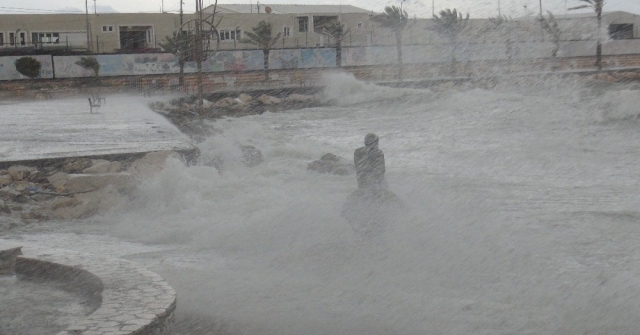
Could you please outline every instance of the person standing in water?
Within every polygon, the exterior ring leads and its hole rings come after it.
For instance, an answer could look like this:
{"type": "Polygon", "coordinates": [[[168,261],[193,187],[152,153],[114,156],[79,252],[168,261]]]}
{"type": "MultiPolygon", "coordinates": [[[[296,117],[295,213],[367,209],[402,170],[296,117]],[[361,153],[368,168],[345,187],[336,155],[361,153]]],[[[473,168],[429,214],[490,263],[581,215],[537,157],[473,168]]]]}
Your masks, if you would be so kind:
{"type": "Polygon", "coordinates": [[[354,160],[356,171],[357,183],[359,189],[379,189],[387,187],[386,181],[384,177],[385,171],[385,165],[384,154],[378,147],[378,143],[379,139],[377,135],[370,133],[365,136],[365,146],[355,150],[354,155],[354,160]]]}

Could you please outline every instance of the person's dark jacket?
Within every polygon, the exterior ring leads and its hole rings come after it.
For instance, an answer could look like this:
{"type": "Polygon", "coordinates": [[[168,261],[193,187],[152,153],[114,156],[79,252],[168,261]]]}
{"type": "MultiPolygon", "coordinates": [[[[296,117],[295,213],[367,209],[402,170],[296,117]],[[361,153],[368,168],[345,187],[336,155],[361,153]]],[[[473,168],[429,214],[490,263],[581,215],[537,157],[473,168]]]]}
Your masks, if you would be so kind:
{"type": "Polygon", "coordinates": [[[357,177],[358,188],[362,189],[373,188],[385,188],[386,183],[384,178],[385,170],[385,165],[384,154],[378,147],[377,137],[373,143],[369,143],[364,147],[356,149],[354,153],[354,161],[357,177]]]}

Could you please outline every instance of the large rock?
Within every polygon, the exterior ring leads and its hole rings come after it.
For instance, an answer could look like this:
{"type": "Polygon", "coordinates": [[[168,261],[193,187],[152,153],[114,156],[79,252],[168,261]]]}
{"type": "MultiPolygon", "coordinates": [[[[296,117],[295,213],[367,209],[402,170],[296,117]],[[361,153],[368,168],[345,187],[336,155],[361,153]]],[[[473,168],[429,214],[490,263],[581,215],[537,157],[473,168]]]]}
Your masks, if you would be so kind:
{"type": "Polygon", "coordinates": [[[260,102],[265,105],[274,105],[282,103],[282,100],[278,98],[264,94],[259,97],[256,99],[260,102]]]}
{"type": "Polygon", "coordinates": [[[262,154],[260,150],[252,146],[248,145],[241,146],[242,154],[242,161],[245,166],[252,167],[256,166],[263,162],[263,158],[262,154]]]}
{"type": "Polygon", "coordinates": [[[20,181],[24,179],[28,178],[31,173],[37,171],[37,169],[30,167],[18,165],[17,166],[13,166],[8,169],[7,171],[14,181],[20,181]]]}
{"type": "Polygon", "coordinates": [[[330,153],[327,153],[318,160],[312,162],[307,165],[307,170],[315,171],[320,173],[329,174],[340,175],[342,176],[351,174],[354,170],[353,164],[343,158],[330,153]]]}
{"type": "Polygon", "coordinates": [[[49,206],[51,206],[47,214],[52,218],[67,220],[86,218],[101,213],[105,212],[123,204],[127,200],[118,191],[116,187],[111,184],[101,189],[93,192],[77,194],[70,200],[61,200],[49,206]]]}
{"type": "Polygon", "coordinates": [[[12,185],[15,190],[22,193],[30,193],[26,191],[35,191],[37,188],[36,184],[33,183],[26,180],[23,180],[19,181],[15,181],[12,185]]]}
{"type": "Polygon", "coordinates": [[[205,99],[203,99],[203,108],[210,108],[214,106],[214,103],[205,99]]]}
{"type": "Polygon", "coordinates": [[[23,203],[28,201],[28,197],[22,194],[21,192],[17,191],[9,186],[5,186],[4,188],[0,189],[0,199],[6,200],[14,202],[23,203]]]}
{"type": "Polygon", "coordinates": [[[72,207],[80,204],[81,202],[77,199],[73,197],[57,197],[47,204],[48,209],[52,211],[59,210],[57,209],[63,208],[72,207]]]}
{"type": "Polygon", "coordinates": [[[316,97],[312,95],[292,94],[285,98],[285,101],[295,103],[305,103],[314,102],[316,99],[316,97]]]}
{"type": "Polygon", "coordinates": [[[10,214],[11,212],[11,211],[8,205],[6,205],[4,201],[0,199],[0,213],[10,214]]]}
{"type": "Polygon", "coordinates": [[[239,102],[235,99],[230,97],[226,97],[217,101],[214,105],[219,108],[227,108],[238,104],[239,102]]]}
{"type": "Polygon", "coordinates": [[[161,151],[157,152],[152,152],[147,154],[143,157],[133,162],[127,171],[128,172],[140,178],[145,178],[150,177],[158,173],[163,170],[167,160],[172,159],[176,159],[181,160],[180,154],[174,151],[161,151]]]}
{"type": "Polygon", "coordinates": [[[254,101],[252,97],[249,95],[245,93],[241,93],[236,100],[242,103],[243,104],[250,104],[254,101]]]}
{"type": "Polygon", "coordinates": [[[83,174],[95,174],[116,173],[121,170],[121,162],[111,162],[106,160],[104,161],[100,161],[96,162],[90,167],[83,170],[83,174]]]}
{"type": "Polygon", "coordinates": [[[58,172],[47,178],[49,182],[57,193],[65,193],[66,191],[66,185],[68,181],[69,175],[69,174],[62,172],[58,172]]]}
{"type": "Polygon", "coordinates": [[[93,165],[92,160],[87,158],[78,158],[74,159],[67,159],[62,167],[61,171],[67,173],[71,174],[76,173],[80,173],[87,168],[93,165]]]}
{"type": "Polygon", "coordinates": [[[13,181],[13,177],[12,179],[11,175],[5,174],[7,175],[0,175],[0,187],[3,187],[8,185],[12,183],[13,181]]]}
{"type": "Polygon", "coordinates": [[[46,184],[48,183],[48,179],[45,173],[40,171],[33,171],[35,172],[31,172],[28,178],[28,181],[33,183],[40,184],[46,184]]]}
{"type": "Polygon", "coordinates": [[[109,173],[105,174],[75,174],[69,175],[65,188],[68,193],[83,193],[92,192],[106,187],[110,185],[115,187],[119,191],[130,191],[135,185],[135,181],[133,177],[130,173],[109,173]]]}

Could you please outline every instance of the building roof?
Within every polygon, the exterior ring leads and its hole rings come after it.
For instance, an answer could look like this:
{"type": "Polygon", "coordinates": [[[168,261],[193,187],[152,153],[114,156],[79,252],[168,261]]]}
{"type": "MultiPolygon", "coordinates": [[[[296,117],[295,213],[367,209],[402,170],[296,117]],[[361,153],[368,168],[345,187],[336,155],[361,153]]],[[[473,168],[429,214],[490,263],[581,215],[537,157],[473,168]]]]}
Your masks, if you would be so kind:
{"type": "MultiPolygon", "coordinates": [[[[587,18],[594,18],[596,17],[596,13],[592,10],[588,11],[590,12],[573,13],[563,14],[554,15],[556,19],[566,19],[587,18]]],[[[615,11],[611,12],[604,12],[602,13],[602,17],[621,14],[634,16],[638,16],[639,15],[623,11],[615,11]]]]}
{"type": "MultiPolygon", "coordinates": [[[[260,3],[260,13],[265,13],[265,7],[270,7],[272,11],[272,14],[332,14],[355,13],[369,13],[370,11],[350,5],[299,5],[277,4],[270,5],[264,3],[260,3]]],[[[225,13],[241,13],[243,14],[258,13],[257,4],[218,4],[216,9],[220,12],[225,13]]],[[[209,6],[204,9],[206,11],[212,11],[214,6],[209,6]]]]}

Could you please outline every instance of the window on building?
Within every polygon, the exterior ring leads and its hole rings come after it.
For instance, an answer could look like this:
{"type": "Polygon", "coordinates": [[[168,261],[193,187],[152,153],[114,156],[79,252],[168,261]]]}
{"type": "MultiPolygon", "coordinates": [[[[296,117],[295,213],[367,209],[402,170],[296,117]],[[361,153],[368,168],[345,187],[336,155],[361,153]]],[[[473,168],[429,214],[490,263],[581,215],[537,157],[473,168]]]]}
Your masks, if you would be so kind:
{"type": "Polygon", "coordinates": [[[242,31],[239,29],[235,30],[220,30],[220,40],[223,41],[234,41],[238,40],[238,41],[242,39],[242,31]]]}
{"type": "Polygon", "coordinates": [[[3,46],[4,46],[4,33],[0,32],[0,47],[3,46]]]}
{"type": "Polygon", "coordinates": [[[292,31],[291,27],[284,27],[283,30],[283,36],[286,37],[290,37],[291,35],[291,29],[292,31]]]}
{"type": "Polygon", "coordinates": [[[338,16],[314,16],[313,19],[314,31],[318,31],[323,28],[322,27],[327,25],[333,22],[337,22],[338,20],[338,16]]]}
{"type": "Polygon", "coordinates": [[[115,31],[115,27],[112,25],[104,25],[106,26],[102,26],[102,32],[105,33],[111,33],[115,31]]]}
{"type": "Polygon", "coordinates": [[[148,48],[152,44],[153,38],[153,26],[125,26],[123,25],[118,28],[120,43],[120,48],[124,50],[136,50],[148,48]]]}
{"type": "Polygon", "coordinates": [[[308,32],[309,24],[309,17],[305,17],[298,17],[298,24],[299,32],[308,32]]]}
{"type": "Polygon", "coordinates": [[[609,33],[612,39],[617,39],[615,40],[624,39],[631,39],[635,36],[633,36],[634,26],[633,24],[611,24],[609,27],[609,33]]]}
{"type": "Polygon", "coordinates": [[[59,33],[50,33],[52,32],[45,33],[33,32],[32,35],[32,43],[37,44],[35,43],[50,44],[57,44],[60,42],[59,33]]]}
{"type": "Polygon", "coordinates": [[[25,46],[27,41],[26,40],[26,33],[24,32],[20,32],[19,35],[19,42],[21,46],[25,46]]]}
{"type": "Polygon", "coordinates": [[[16,41],[15,38],[15,33],[9,33],[9,44],[12,46],[14,46],[16,41]]]}

